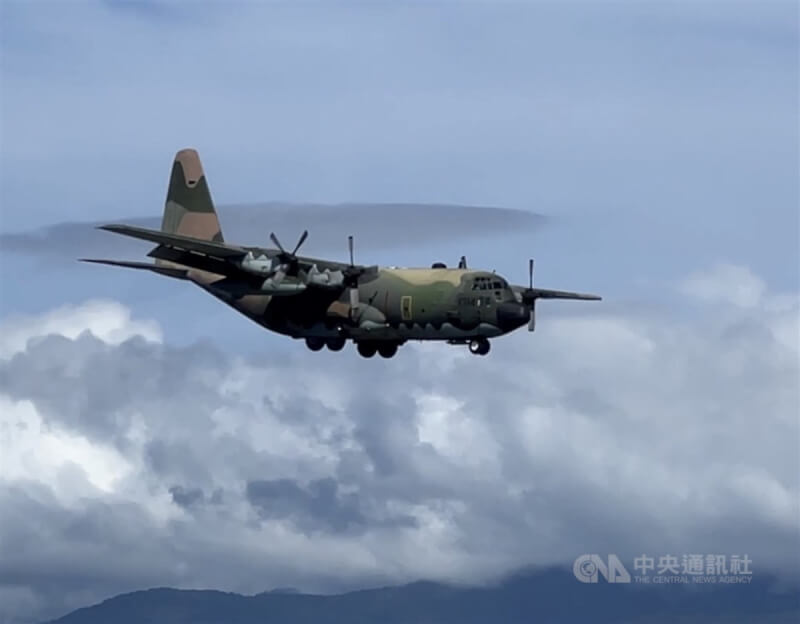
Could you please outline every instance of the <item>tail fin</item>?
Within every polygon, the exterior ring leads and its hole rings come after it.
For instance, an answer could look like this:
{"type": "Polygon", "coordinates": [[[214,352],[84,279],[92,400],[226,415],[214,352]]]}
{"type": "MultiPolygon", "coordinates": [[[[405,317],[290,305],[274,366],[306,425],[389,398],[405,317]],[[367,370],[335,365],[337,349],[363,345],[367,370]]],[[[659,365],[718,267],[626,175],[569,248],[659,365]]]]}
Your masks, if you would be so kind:
{"type": "Polygon", "coordinates": [[[161,229],[166,233],[177,234],[217,242],[223,242],[222,233],[199,156],[195,149],[183,149],[176,154],[173,164],[166,200],[161,229]]]}

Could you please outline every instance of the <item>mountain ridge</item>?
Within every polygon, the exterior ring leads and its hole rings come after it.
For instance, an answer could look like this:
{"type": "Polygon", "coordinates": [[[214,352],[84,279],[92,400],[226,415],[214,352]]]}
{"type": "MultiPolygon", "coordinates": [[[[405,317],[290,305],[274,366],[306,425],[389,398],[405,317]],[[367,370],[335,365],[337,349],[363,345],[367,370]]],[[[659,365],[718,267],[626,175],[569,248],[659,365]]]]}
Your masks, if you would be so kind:
{"type": "Polygon", "coordinates": [[[209,624],[213,623],[246,624],[282,622],[326,624],[345,621],[355,624],[380,621],[391,624],[437,624],[493,622],[559,622],[590,619],[594,622],[680,622],[685,624],[715,622],[800,622],[800,586],[783,592],[776,591],[777,581],[773,576],[754,579],[748,584],[694,585],[582,584],[571,573],[560,569],[549,570],[521,573],[494,585],[484,586],[458,586],[428,581],[417,581],[403,585],[379,587],[329,595],[273,590],[250,595],[214,590],[159,587],[117,595],[98,604],[79,609],[53,621],[49,624],[97,624],[109,622],[120,624],[209,624]]]}

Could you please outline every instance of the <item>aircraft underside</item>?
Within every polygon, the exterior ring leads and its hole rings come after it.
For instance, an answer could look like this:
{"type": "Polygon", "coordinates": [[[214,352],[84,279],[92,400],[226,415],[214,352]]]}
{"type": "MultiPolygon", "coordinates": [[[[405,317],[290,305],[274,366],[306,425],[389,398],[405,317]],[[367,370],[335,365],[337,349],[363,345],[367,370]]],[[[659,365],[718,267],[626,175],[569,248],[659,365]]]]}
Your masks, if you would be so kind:
{"type": "Polygon", "coordinates": [[[304,338],[308,348],[316,352],[326,347],[332,351],[341,351],[349,340],[355,342],[359,353],[365,357],[371,357],[377,353],[384,357],[392,357],[396,352],[398,347],[410,340],[429,340],[446,341],[451,344],[464,344],[469,346],[472,353],[485,356],[491,347],[488,338],[503,335],[503,331],[489,323],[482,323],[471,329],[460,329],[446,322],[439,325],[414,323],[403,323],[397,326],[389,326],[367,322],[357,326],[340,325],[329,321],[327,323],[319,322],[306,326],[289,322],[274,324],[260,322],[267,329],[296,338],[304,338]]]}
{"type": "Polygon", "coordinates": [[[342,309],[329,295],[305,293],[295,297],[249,297],[238,299],[217,284],[198,284],[203,289],[222,300],[270,331],[304,340],[309,350],[318,351],[326,348],[331,351],[341,351],[349,340],[354,342],[360,355],[370,357],[378,354],[386,358],[392,357],[401,345],[410,340],[425,340],[446,341],[451,344],[468,345],[471,353],[485,356],[490,350],[489,338],[509,333],[490,323],[480,322],[461,328],[450,322],[387,322],[385,312],[368,304],[359,304],[357,317],[351,316],[346,303],[342,309]]]}

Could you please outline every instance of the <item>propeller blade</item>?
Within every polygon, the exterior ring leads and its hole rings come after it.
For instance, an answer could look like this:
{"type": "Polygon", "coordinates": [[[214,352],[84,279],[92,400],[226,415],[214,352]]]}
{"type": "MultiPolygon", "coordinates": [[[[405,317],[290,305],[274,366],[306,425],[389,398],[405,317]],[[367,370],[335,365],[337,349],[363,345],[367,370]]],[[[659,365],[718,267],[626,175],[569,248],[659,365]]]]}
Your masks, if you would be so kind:
{"type": "Polygon", "coordinates": [[[280,242],[274,232],[270,232],[270,238],[275,245],[277,246],[280,251],[284,254],[286,253],[280,242]]]}
{"type": "Polygon", "coordinates": [[[348,277],[348,281],[351,287],[349,292],[350,302],[350,309],[351,319],[355,320],[355,315],[356,315],[359,303],[359,298],[358,283],[359,273],[355,271],[354,258],[354,237],[350,234],[348,237],[348,244],[350,263],[350,274],[348,277]]]}
{"type": "Polygon", "coordinates": [[[534,265],[534,259],[532,258],[530,259],[529,260],[529,288],[532,289],[533,287],[534,265]]]}
{"type": "Polygon", "coordinates": [[[535,316],[535,300],[531,305],[530,309],[530,313],[528,325],[528,331],[532,333],[535,329],[535,325],[536,321],[535,316]]]}
{"type": "Polygon", "coordinates": [[[308,235],[308,231],[304,230],[302,234],[291,255],[294,256],[297,252],[306,239],[308,235]]]}
{"type": "Polygon", "coordinates": [[[357,287],[352,287],[349,292],[350,298],[350,317],[352,321],[355,321],[358,314],[359,302],[359,292],[357,287]]]}

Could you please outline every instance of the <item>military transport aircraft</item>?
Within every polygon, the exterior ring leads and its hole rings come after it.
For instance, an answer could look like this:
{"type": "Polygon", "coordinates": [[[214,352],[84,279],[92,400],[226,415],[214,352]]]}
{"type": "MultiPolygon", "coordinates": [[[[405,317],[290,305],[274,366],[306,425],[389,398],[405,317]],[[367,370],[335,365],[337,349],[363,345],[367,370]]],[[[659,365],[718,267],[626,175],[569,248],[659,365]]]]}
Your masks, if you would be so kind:
{"type": "Polygon", "coordinates": [[[508,333],[526,324],[530,332],[534,330],[537,299],[566,299],[599,300],[597,295],[533,288],[533,260],[529,261],[529,286],[512,285],[494,272],[469,269],[463,255],[456,269],[437,262],[429,268],[405,268],[356,265],[353,259],[353,236],[349,236],[349,263],[305,257],[296,255],[309,234],[305,230],[292,250],[288,251],[273,232],[270,237],[276,248],[243,246],[225,243],[198,153],[192,149],[179,150],[173,164],[160,231],[125,225],[102,225],[100,229],[157,243],[147,256],[154,258],[154,263],[91,259],[83,261],[150,271],[173,278],[188,280],[268,329],[295,338],[304,338],[308,349],[340,351],[352,339],[362,357],[392,357],[407,340],[440,340],[468,346],[471,353],[485,356],[490,350],[489,339],[508,333]]]}

